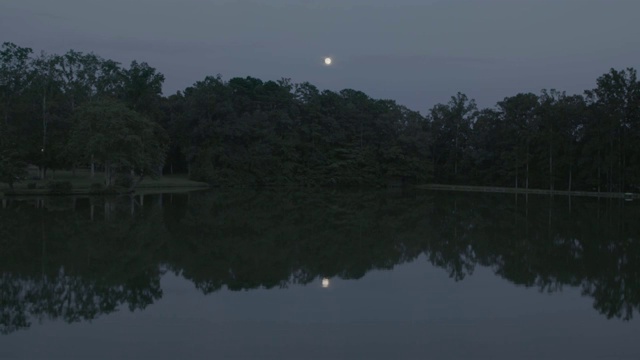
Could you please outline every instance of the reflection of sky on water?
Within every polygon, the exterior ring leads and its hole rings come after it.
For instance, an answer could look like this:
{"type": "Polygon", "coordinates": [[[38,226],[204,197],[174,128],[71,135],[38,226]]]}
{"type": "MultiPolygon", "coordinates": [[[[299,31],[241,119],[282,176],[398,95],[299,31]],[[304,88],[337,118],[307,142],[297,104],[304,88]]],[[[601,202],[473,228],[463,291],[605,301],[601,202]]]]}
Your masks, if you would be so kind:
{"type": "Polygon", "coordinates": [[[240,291],[234,292],[223,290],[205,296],[188,281],[169,273],[162,280],[163,298],[141,312],[131,313],[125,308],[114,314],[103,316],[92,322],[66,324],[62,322],[35,324],[28,330],[0,337],[0,358],[34,359],[39,358],[144,358],[163,359],[192,358],[289,358],[293,359],[338,358],[493,358],[515,359],[520,358],[640,358],[640,347],[637,343],[640,321],[609,320],[593,310],[591,298],[581,296],[580,289],[565,287],[563,292],[549,295],[532,288],[518,287],[492,274],[489,269],[478,267],[473,275],[460,282],[453,282],[444,270],[433,267],[421,256],[416,262],[395,267],[394,271],[372,271],[360,280],[330,279],[330,287],[323,289],[321,277],[307,286],[293,285],[285,289],[240,291]]]}

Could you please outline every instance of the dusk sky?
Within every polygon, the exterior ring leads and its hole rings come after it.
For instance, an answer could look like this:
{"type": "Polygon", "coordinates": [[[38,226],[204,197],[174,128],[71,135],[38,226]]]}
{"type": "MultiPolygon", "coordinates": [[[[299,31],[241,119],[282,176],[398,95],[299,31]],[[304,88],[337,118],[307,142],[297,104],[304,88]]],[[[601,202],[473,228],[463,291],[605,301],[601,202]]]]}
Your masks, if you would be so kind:
{"type": "Polygon", "coordinates": [[[265,80],[275,80],[285,77],[297,82],[308,81],[322,89],[339,90],[345,88],[361,90],[373,97],[393,99],[423,113],[436,103],[445,102],[458,91],[465,93],[482,107],[491,106],[506,96],[552,88],[575,94],[594,87],[596,78],[612,68],[640,67],[640,0],[394,0],[315,0],[224,1],[218,0],[0,0],[0,42],[7,41],[49,53],[63,53],[70,49],[93,53],[128,65],[132,60],[145,61],[165,75],[164,94],[169,95],[211,75],[221,74],[225,78],[252,76],[265,80]],[[333,56],[334,64],[328,68],[322,64],[324,56],[333,56]]]}

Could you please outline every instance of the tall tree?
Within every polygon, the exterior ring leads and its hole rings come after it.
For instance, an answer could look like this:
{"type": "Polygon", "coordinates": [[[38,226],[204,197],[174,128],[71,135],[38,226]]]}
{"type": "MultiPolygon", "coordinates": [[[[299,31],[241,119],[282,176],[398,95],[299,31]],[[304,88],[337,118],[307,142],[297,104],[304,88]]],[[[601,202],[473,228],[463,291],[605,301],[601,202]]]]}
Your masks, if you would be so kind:
{"type": "Polygon", "coordinates": [[[132,109],[148,116],[157,116],[157,109],[162,93],[162,85],[165,79],[164,75],[160,73],[154,68],[150,66],[145,62],[140,63],[133,61],[128,69],[123,70],[123,90],[121,100],[128,104],[132,109]]]}
{"type": "Polygon", "coordinates": [[[69,144],[79,158],[91,154],[105,167],[105,183],[108,187],[113,185],[114,177],[118,171],[133,172],[139,176],[138,183],[145,175],[156,176],[163,165],[168,145],[168,139],[164,130],[158,125],[120,103],[109,101],[97,101],[85,105],[78,109],[74,116],[74,121],[69,144]]]}
{"type": "Polygon", "coordinates": [[[41,134],[42,141],[40,149],[41,160],[36,156],[31,160],[40,166],[40,176],[43,180],[46,176],[47,170],[55,161],[60,154],[55,151],[50,142],[50,125],[52,118],[51,107],[60,96],[61,76],[60,70],[56,65],[57,57],[43,53],[33,60],[32,69],[32,87],[37,100],[36,103],[40,104],[41,134]]]}
{"type": "Polygon", "coordinates": [[[6,124],[0,122],[0,181],[8,184],[11,190],[13,190],[14,183],[21,181],[27,174],[26,168],[27,164],[22,160],[23,156],[20,154],[16,136],[11,132],[6,124]]]}
{"type": "Polygon", "coordinates": [[[68,102],[70,111],[73,112],[77,106],[93,98],[96,94],[101,59],[93,54],[85,54],[72,50],[62,55],[56,57],[56,64],[59,68],[61,83],[61,87],[65,97],[68,102]]]}
{"type": "Polygon", "coordinates": [[[5,124],[9,124],[11,116],[19,97],[23,95],[29,85],[30,79],[30,72],[32,49],[20,47],[12,43],[4,42],[0,48],[0,107],[5,124]]]}
{"type": "Polygon", "coordinates": [[[498,103],[498,107],[501,112],[509,132],[508,136],[512,139],[512,154],[504,154],[512,159],[514,166],[516,188],[520,187],[520,169],[524,162],[525,168],[525,188],[529,189],[529,183],[531,152],[531,143],[537,127],[537,120],[538,98],[535,94],[529,93],[523,93],[507,98],[498,103]]]}
{"type": "Polygon", "coordinates": [[[508,162],[502,161],[503,157],[508,151],[510,143],[505,124],[500,112],[494,109],[484,109],[479,111],[473,126],[469,141],[470,156],[473,172],[471,178],[474,184],[483,185],[494,185],[506,186],[512,184],[505,181],[505,178],[509,176],[511,167],[508,162]]]}
{"type": "Polygon", "coordinates": [[[597,79],[597,87],[592,90],[586,91],[587,98],[598,120],[592,125],[601,130],[597,131],[601,137],[607,141],[607,147],[598,146],[598,151],[605,154],[607,181],[608,191],[618,190],[623,192],[628,186],[629,178],[640,181],[640,174],[635,167],[629,168],[628,164],[640,158],[637,141],[631,140],[631,136],[640,134],[640,84],[638,80],[636,70],[631,69],[619,70],[611,69],[609,73],[603,75],[597,79]]]}
{"type": "Polygon", "coordinates": [[[110,60],[99,59],[98,68],[98,73],[96,81],[96,94],[99,99],[108,99],[115,100],[123,97],[124,88],[125,86],[124,81],[125,75],[120,63],[110,60]]]}
{"type": "Polygon", "coordinates": [[[467,143],[469,135],[477,114],[477,107],[473,99],[470,100],[465,94],[459,93],[446,104],[438,104],[431,109],[431,129],[433,133],[432,155],[435,168],[435,174],[436,178],[446,182],[458,182],[466,179],[468,171],[463,174],[460,168],[465,161],[468,155],[467,150],[467,143]]]}

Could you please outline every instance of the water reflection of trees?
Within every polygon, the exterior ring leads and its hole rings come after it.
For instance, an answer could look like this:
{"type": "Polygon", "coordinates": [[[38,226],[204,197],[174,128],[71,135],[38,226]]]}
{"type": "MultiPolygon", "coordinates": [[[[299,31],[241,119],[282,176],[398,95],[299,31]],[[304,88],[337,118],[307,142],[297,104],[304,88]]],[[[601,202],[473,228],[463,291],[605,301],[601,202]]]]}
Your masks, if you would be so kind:
{"type": "Polygon", "coordinates": [[[455,193],[409,193],[322,191],[269,192],[238,191],[182,194],[110,199],[98,198],[13,201],[0,211],[0,289],[1,293],[0,318],[3,333],[27,327],[33,319],[54,318],[69,321],[90,320],[126,305],[132,310],[142,309],[161,297],[160,277],[166,269],[179,273],[206,294],[226,287],[232,290],[280,287],[295,283],[305,284],[319,277],[360,278],[373,269],[388,269],[424,254],[431,263],[446,270],[453,279],[460,280],[472,273],[476,265],[491,267],[496,274],[518,285],[536,287],[543,291],[558,291],[564,286],[580,286],[584,295],[594,298],[594,308],[608,317],[630,319],[640,304],[640,223],[636,222],[640,206],[618,200],[455,193]]]}
{"type": "Polygon", "coordinates": [[[161,274],[155,256],[166,241],[162,232],[158,231],[161,218],[161,209],[155,209],[144,216],[127,213],[120,199],[84,199],[76,202],[66,198],[52,198],[44,201],[38,200],[22,202],[14,202],[10,208],[2,210],[0,228],[2,235],[0,255],[0,289],[2,296],[0,310],[1,332],[9,332],[29,326],[31,321],[46,318],[62,319],[68,322],[95,319],[98,315],[114,312],[125,303],[131,310],[142,309],[161,297],[160,280],[161,274]],[[98,212],[102,220],[91,219],[98,212]]]}

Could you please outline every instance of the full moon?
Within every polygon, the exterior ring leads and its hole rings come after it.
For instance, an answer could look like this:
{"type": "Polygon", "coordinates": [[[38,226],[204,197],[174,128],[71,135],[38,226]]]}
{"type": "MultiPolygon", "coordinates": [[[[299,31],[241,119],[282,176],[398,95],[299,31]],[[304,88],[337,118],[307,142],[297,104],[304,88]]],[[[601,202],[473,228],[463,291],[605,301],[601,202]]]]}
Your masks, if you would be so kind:
{"type": "Polygon", "coordinates": [[[326,57],[324,60],[325,65],[327,65],[327,66],[332,64],[332,59],[330,57],[326,57]]]}

